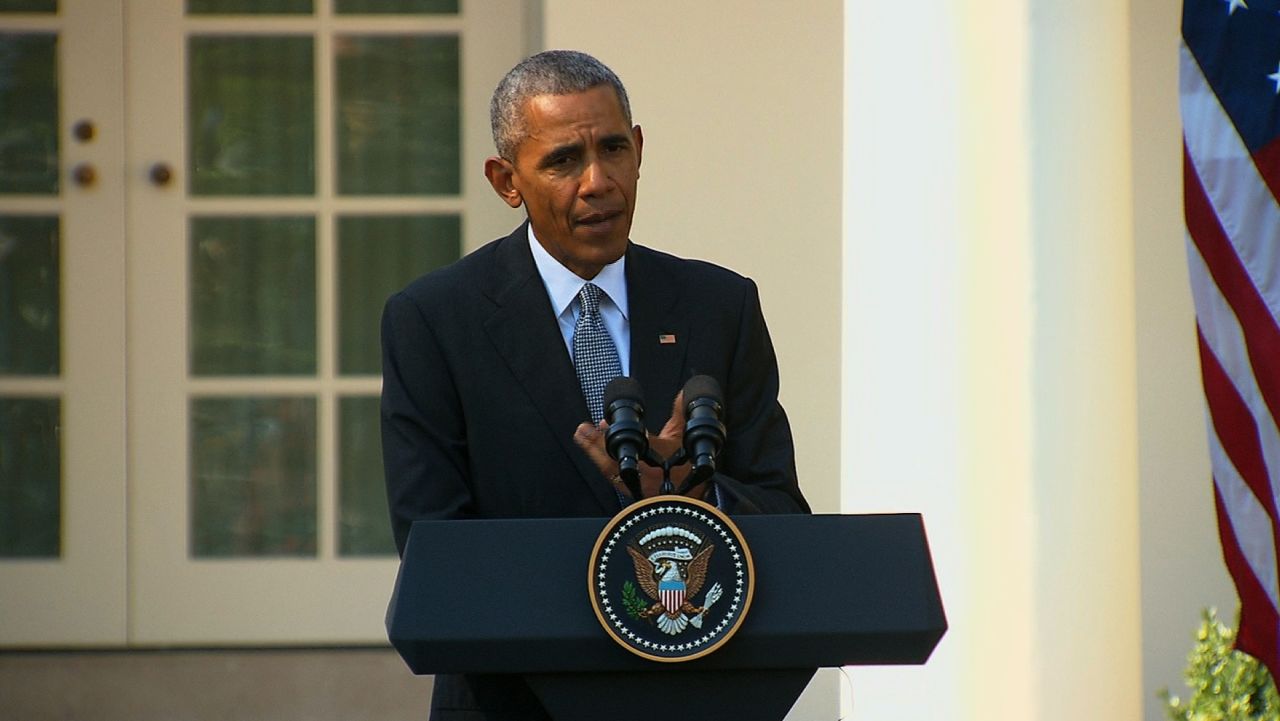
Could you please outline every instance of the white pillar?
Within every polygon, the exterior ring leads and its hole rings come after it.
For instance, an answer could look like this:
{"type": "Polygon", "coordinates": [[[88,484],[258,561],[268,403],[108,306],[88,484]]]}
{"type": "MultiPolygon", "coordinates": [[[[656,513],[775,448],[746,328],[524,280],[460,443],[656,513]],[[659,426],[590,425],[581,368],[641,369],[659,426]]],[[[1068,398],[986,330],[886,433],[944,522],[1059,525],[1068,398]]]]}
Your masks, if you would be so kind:
{"type": "Polygon", "coordinates": [[[845,21],[845,210],[843,383],[844,511],[922,511],[925,515],[951,629],[925,668],[853,670],[853,719],[979,719],[1136,718],[1139,709],[1137,500],[1126,10],[1123,4],[1002,0],[898,4],[847,0],[845,21]]]}
{"type": "Polygon", "coordinates": [[[1138,718],[1141,714],[1141,633],[1138,544],[1137,417],[1133,217],[1131,160],[1128,3],[1031,1],[1031,76],[1035,329],[1033,334],[1035,414],[1034,463],[1036,534],[1036,583],[1037,718],[1049,721],[1085,718],[1138,718]]]}

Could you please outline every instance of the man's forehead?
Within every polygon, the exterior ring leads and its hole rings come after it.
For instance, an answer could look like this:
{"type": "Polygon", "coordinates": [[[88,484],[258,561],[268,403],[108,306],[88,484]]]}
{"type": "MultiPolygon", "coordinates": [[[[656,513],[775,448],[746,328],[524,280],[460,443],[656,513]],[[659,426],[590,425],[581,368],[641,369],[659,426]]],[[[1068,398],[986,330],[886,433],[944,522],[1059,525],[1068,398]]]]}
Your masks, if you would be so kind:
{"type": "Polygon", "coordinates": [[[525,122],[534,125],[592,119],[611,119],[616,120],[625,127],[626,121],[621,102],[612,87],[608,85],[598,85],[583,91],[560,94],[542,94],[533,96],[527,99],[521,109],[525,122]]]}

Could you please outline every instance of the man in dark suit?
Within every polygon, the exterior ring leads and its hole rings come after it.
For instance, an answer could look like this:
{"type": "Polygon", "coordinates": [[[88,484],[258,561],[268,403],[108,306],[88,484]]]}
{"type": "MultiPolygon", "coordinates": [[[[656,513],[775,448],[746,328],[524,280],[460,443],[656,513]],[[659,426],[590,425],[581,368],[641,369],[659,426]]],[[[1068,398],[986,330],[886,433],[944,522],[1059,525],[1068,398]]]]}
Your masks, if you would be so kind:
{"type": "MultiPolygon", "coordinates": [[[[589,335],[604,338],[613,373],[632,376],[643,386],[652,445],[664,456],[678,447],[684,424],[682,403],[672,403],[689,377],[705,373],[723,387],[727,437],[714,478],[689,492],[732,512],[808,512],[797,484],[791,430],[777,399],[778,369],[753,282],[715,265],[681,259],[629,242],[643,143],[641,127],[632,125],[626,91],[613,73],[589,55],[553,50],[525,60],[507,75],[494,93],[491,114],[498,155],[485,162],[485,174],[497,193],[512,208],[524,206],[528,219],[518,230],[415,282],[388,300],[383,319],[384,383],[382,409],[384,462],[396,544],[402,553],[413,520],[432,519],[604,516],[616,514],[625,491],[604,448],[598,382],[585,379],[580,342],[589,335]]],[[[432,719],[547,719],[533,694],[517,677],[467,675],[436,677],[432,719]]],[[[651,469],[645,476],[646,496],[656,490],[659,474],[651,469]]]]}

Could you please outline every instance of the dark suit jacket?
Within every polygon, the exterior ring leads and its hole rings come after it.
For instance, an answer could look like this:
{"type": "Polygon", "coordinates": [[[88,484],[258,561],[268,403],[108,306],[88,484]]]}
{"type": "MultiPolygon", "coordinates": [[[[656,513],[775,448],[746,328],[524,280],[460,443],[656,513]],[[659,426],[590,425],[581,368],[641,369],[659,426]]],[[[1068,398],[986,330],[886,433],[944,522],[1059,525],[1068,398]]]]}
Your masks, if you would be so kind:
{"type": "MultiPolygon", "coordinates": [[[[382,399],[383,453],[393,530],[401,553],[414,519],[612,516],[619,510],[617,494],[572,438],[576,426],[590,418],[573,367],[529,247],[525,225],[509,236],[492,242],[447,267],[423,276],[387,301],[382,323],[384,385],[382,399]]],[[[646,423],[655,434],[669,416],[673,398],[690,376],[707,373],[722,385],[727,438],[715,480],[728,510],[785,513],[809,511],[797,484],[790,427],[777,398],[779,373],[753,281],[708,263],[681,259],[632,243],[626,261],[631,337],[630,372],[645,391],[646,423]],[[659,335],[674,336],[675,343],[659,343],[659,335]]],[[[485,719],[545,719],[525,684],[507,677],[440,677],[436,679],[432,718],[485,719]],[[448,708],[489,708],[453,716],[436,714],[448,708]]]]}

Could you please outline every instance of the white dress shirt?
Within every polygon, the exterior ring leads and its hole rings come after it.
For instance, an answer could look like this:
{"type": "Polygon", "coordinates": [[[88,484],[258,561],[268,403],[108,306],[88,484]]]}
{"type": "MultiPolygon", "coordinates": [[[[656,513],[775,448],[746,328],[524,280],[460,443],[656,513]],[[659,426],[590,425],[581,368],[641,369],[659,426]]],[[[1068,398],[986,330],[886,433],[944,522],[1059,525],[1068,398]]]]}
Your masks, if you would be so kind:
{"type": "MultiPolygon", "coordinates": [[[[531,224],[528,228],[528,238],[534,261],[555,312],[568,354],[572,361],[572,340],[576,322],[581,310],[578,295],[586,281],[575,274],[550,255],[537,239],[531,224]]],[[[630,376],[630,336],[624,254],[620,259],[604,267],[591,282],[603,291],[600,306],[602,321],[618,352],[622,375],[630,376]]]]}

